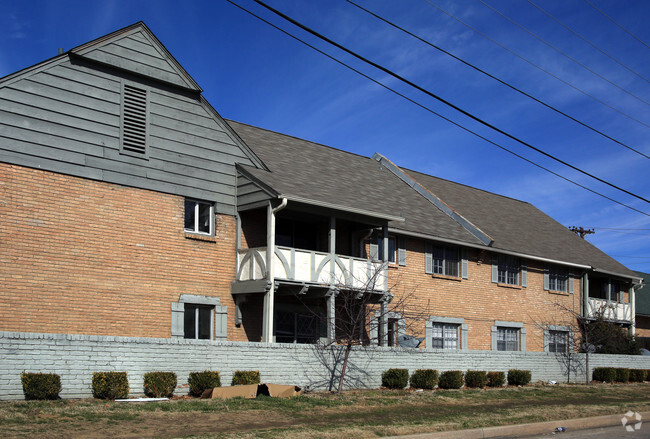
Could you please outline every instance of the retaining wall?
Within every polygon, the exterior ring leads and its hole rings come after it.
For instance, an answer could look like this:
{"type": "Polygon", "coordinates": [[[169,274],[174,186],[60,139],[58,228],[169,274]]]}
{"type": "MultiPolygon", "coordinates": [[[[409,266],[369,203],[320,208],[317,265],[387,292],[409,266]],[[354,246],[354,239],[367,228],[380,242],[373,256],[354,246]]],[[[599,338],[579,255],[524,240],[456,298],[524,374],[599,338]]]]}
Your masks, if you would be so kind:
{"type": "MultiPolygon", "coordinates": [[[[61,375],[63,399],[92,397],[91,388],[92,373],[99,371],[128,371],[131,395],[143,395],[143,374],[152,371],[175,371],[178,377],[179,387],[175,394],[187,394],[187,378],[190,371],[217,370],[221,372],[222,384],[229,385],[234,370],[260,370],[262,381],[281,384],[292,384],[311,389],[328,389],[338,383],[336,372],[332,373],[337,357],[342,359],[342,350],[335,348],[320,348],[309,345],[268,344],[258,343],[78,335],[0,332],[0,399],[24,399],[20,377],[21,371],[55,373],[61,375]]],[[[417,369],[506,371],[513,368],[532,370],[532,381],[543,380],[567,381],[567,376],[563,358],[551,353],[532,352],[454,351],[370,347],[356,349],[351,353],[346,382],[346,387],[380,387],[381,373],[390,368],[407,368],[411,372],[417,369]]],[[[650,356],[620,356],[591,354],[590,368],[604,366],[650,369],[650,356]]],[[[584,355],[577,355],[574,364],[579,366],[571,375],[571,382],[584,380],[584,355]]]]}

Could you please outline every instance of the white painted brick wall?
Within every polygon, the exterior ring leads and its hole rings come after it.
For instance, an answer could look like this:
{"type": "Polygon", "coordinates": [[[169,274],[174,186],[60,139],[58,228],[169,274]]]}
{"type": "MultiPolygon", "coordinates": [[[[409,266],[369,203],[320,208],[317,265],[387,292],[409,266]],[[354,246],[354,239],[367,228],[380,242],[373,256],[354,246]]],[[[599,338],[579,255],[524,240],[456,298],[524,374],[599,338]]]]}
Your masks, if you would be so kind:
{"type": "MultiPolygon", "coordinates": [[[[20,377],[21,371],[57,373],[62,377],[62,398],[84,398],[92,396],[91,385],[92,373],[99,371],[128,371],[131,395],[143,395],[143,374],[152,371],[172,371],[177,373],[179,385],[187,384],[188,373],[193,371],[214,370],[220,371],[223,385],[229,385],[234,370],[259,370],[263,382],[290,384],[316,389],[327,388],[331,380],[327,365],[331,369],[331,361],[325,365],[319,359],[319,352],[331,360],[332,350],[320,351],[315,346],[235,342],[72,335],[0,332],[0,400],[24,399],[20,377]]],[[[533,381],[548,380],[566,381],[565,369],[554,354],[533,352],[525,353],[512,353],[485,351],[471,351],[411,350],[395,348],[360,348],[351,354],[348,372],[348,387],[380,387],[382,372],[390,368],[407,368],[411,373],[416,369],[506,371],[513,368],[531,370],[533,381]]],[[[589,367],[627,367],[635,369],[650,369],[650,357],[633,356],[591,355],[589,367]]],[[[583,381],[584,369],[577,378],[572,374],[572,381],[583,381]]],[[[187,394],[187,388],[177,389],[176,394],[187,394]]]]}

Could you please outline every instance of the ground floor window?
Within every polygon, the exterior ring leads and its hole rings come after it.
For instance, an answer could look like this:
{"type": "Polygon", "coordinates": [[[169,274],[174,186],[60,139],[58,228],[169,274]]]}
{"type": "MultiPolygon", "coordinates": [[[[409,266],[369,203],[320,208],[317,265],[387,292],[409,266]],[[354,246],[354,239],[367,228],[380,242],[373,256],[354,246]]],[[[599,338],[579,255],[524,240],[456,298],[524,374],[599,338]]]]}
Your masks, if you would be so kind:
{"type": "Polygon", "coordinates": [[[186,303],[184,313],[184,338],[189,339],[212,339],[213,329],[213,324],[214,306],[206,305],[202,305],[186,303]]]}
{"type": "Polygon", "coordinates": [[[459,339],[458,335],[459,331],[459,325],[455,324],[432,323],[432,330],[431,347],[439,349],[459,349],[459,339]]]}
{"type": "Polygon", "coordinates": [[[320,320],[316,315],[303,314],[295,312],[280,311],[276,313],[275,326],[275,341],[279,343],[300,343],[305,344],[318,342],[319,338],[320,320]]]}
{"type": "Polygon", "coordinates": [[[516,328],[499,327],[497,330],[497,351],[520,351],[520,330],[516,328]]]}
{"type": "Polygon", "coordinates": [[[549,333],[549,337],[548,348],[549,352],[560,353],[564,353],[568,352],[568,339],[569,335],[568,331],[564,331],[550,330],[549,333]]]}

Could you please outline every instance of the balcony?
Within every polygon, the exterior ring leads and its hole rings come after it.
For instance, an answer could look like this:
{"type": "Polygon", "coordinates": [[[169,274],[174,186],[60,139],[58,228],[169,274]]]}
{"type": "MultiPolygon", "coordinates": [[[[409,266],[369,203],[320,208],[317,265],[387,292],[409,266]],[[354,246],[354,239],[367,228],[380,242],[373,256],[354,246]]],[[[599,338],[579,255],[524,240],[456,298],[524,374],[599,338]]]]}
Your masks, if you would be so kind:
{"type": "Polygon", "coordinates": [[[609,300],[590,297],[587,303],[587,313],[588,317],[596,317],[600,312],[605,320],[620,322],[632,322],[632,306],[628,303],[622,303],[607,301],[609,300]]]}
{"type": "MultiPolygon", "coordinates": [[[[332,255],[328,253],[277,246],[272,260],[275,279],[304,284],[313,284],[352,289],[369,290],[382,292],[386,290],[386,269],[383,262],[374,262],[366,259],[340,255],[332,255]]],[[[238,251],[238,259],[236,281],[240,282],[264,280],[268,278],[267,261],[267,247],[257,247],[238,251]]]]}

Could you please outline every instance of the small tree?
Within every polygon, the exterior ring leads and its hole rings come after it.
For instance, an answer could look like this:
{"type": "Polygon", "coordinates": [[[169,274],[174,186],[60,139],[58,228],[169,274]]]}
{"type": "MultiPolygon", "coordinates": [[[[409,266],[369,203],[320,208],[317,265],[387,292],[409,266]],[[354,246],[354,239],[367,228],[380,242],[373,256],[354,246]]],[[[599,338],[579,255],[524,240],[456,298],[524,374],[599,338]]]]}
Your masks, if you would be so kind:
{"type": "Polygon", "coordinates": [[[335,335],[324,343],[319,343],[319,358],[328,368],[331,375],[330,388],[334,387],[334,378],[338,375],[337,392],[342,392],[350,365],[350,355],[354,347],[368,347],[372,345],[385,344],[388,338],[386,321],[392,317],[399,316],[398,326],[402,331],[391,331],[396,345],[399,332],[406,332],[425,317],[424,311],[415,308],[410,300],[414,296],[412,292],[396,294],[394,285],[386,290],[383,285],[386,268],[385,263],[376,267],[365,282],[352,282],[360,287],[349,288],[350,282],[339,282],[336,290],[330,293],[335,295],[335,312],[327,318],[326,325],[329,335],[335,335]],[[326,349],[335,349],[335,345],[342,348],[332,356],[323,354],[326,349]],[[332,360],[335,365],[328,365],[332,360]]]}

